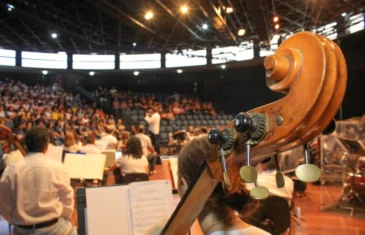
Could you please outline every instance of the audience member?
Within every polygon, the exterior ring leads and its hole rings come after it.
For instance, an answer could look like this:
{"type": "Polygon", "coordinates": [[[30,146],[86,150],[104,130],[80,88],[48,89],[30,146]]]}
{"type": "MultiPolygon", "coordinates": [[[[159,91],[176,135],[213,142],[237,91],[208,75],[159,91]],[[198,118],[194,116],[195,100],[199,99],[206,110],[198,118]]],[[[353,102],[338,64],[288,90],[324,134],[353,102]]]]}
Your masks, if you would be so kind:
{"type": "Polygon", "coordinates": [[[95,138],[96,140],[95,134],[91,133],[89,133],[87,137],[87,144],[85,146],[81,147],[80,152],[88,154],[99,154],[103,153],[95,146],[95,138]]]}

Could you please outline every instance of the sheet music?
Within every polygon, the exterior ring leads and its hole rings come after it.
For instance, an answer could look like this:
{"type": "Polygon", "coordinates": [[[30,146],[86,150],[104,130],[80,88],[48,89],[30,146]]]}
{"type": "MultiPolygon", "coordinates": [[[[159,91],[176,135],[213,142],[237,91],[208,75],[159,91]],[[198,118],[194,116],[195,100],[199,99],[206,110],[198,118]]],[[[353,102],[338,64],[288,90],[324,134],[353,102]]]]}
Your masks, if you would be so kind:
{"type": "Polygon", "coordinates": [[[103,178],[104,167],[106,159],[106,156],[103,154],[86,154],[85,156],[84,154],[85,161],[84,168],[82,174],[82,178],[85,179],[97,179],[102,180],[103,178]]]}
{"type": "Polygon", "coordinates": [[[175,188],[176,189],[177,189],[178,183],[178,179],[177,175],[178,169],[178,157],[177,157],[174,156],[169,158],[170,164],[170,168],[172,175],[173,180],[175,188]]]}
{"type": "Polygon", "coordinates": [[[109,235],[124,235],[133,234],[130,228],[129,217],[128,188],[128,186],[108,186],[110,187],[88,188],[86,190],[87,212],[87,230],[89,235],[100,235],[104,234],[109,235]]]}
{"type": "Polygon", "coordinates": [[[172,193],[170,181],[163,180],[159,181],[150,181],[134,183],[130,184],[129,189],[129,198],[131,214],[132,230],[134,235],[140,235],[144,234],[147,230],[157,223],[163,219],[169,218],[172,212],[172,193]]]}
{"type": "Polygon", "coordinates": [[[48,157],[54,159],[54,160],[59,162],[62,163],[63,147],[64,146],[56,146],[52,144],[49,144],[48,147],[46,154],[45,153],[46,157],[48,157]]]}
{"type": "Polygon", "coordinates": [[[83,172],[85,161],[85,155],[79,154],[66,154],[64,162],[64,165],[67,171],[70,178],[73,179],[78,179],[83,178],[82,172],[83,172]]]}

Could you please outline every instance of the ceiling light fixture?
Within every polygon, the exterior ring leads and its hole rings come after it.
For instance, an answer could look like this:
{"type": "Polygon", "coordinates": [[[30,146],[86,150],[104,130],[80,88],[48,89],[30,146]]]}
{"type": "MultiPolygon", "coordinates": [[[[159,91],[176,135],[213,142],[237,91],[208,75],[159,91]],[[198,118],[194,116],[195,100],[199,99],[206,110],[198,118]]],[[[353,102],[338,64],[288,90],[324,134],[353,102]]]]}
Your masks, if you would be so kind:
{"type": "Polygon", "coordinates": [[[278,16],[274,16],[276,17],[273,17],[273,22],[278,22],[279,21],[279,17],[278,16]]]}
{"type": "Polygon", "coordinates": [[[233,12],[233,8],[231,7],[227,7],[226,9],[226,13],[229,14],[233,12]]]}
{"type": "Polygon", "coordinates": [[[47,75],[48,73],[48,71],[47,70],[43,70],[42,73],[43,75],[47,75]]]}
{"type": "Polygon", "coordinates": [[[53,33],[52,32],[51,37],[55,39],[56,38],[59,36],[55,33],[53,33]]]}
{"type": "Polygon", "coordinates": [[[240,29],[238,32],[238,36],[243,36],[245,33],[246,32],[245,29],[240,29]]]}
{"type": "Polygon", "coordinates": [[[139,71],[135,71],[133,72],[134,76],[138,76],[139,75],[139,71]]]}
{"type": "Polygon", "coordinates": [[[344,17],[348,14],[345,12],[344,12],[340,15],[343,17],[344,17]]]}
{"type": "Polygon", "coordinates": [[[145,15],[144,19],[145,18],[147,20],[149,20],[153,18],[153,13],[150,11],[148,11],[145,15]]]}
{"type": "Polygon", "coordinates": [[[280,27],[280,25],[279,24],[275,24],[275,26],[274,26],[277,31],[280,27]]]}
{"type": "Polygon", "coordinates": [[[224,64],[220,66],[222,68],[220,69],[225,69],[226,68],[226,64],[225,66],[224,64]]]}
{"type": "Polygon", "coordinates": [[[178,68],[177,73],[179,73],[179,74],[183,72],[180,68],[179,70],[178,68]]]}
{"type": "Polygon", "coordinates": [[[207,30],[208,28],[208,23],[207,25],[206,23],[202,25],[202,29],[207,30]]]}
{"type": "Polygon", "coordinates": [[[95,72],[94,71],[90,71],[89,74],[90,76],[94,76],[95,74],[95,72]]]}
{"type": "Polygon", "coordinates": [[[133,44],[134,48],[137,44],[135,41],[133,44]]]}
{"type": "Polygon", "coordinates": [[[181,8],[181,12],[184,14],[186,14],[188,11],[189,10],[187,6],[185,5],[184,4],[181,8]]]}

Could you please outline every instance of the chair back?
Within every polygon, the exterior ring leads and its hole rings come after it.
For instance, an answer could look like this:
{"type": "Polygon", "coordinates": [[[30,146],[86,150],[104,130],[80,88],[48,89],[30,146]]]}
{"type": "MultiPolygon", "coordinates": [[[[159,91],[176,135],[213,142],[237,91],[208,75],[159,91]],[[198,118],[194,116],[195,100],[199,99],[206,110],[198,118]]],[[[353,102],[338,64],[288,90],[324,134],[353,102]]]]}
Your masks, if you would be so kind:
{"type": "Polygon", "coordinates": [[[123,177],[122,181],[125,185],[126,184],[133,182],[145,181],[149,181],[149,176],[145,173],[130,173],[128,174],[127,174],[123,177]]]}

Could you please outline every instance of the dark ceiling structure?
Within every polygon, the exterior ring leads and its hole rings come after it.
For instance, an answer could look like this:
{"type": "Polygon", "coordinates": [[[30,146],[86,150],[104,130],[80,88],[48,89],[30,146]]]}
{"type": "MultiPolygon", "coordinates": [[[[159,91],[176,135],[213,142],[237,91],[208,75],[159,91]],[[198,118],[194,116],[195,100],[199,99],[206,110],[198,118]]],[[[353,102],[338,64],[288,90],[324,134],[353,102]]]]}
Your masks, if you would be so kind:
{"type": "Polygon", "coordinates": [[[189,0],[53,0],[5,0],[0,2],[0,48],[30,51],[51,52],[63,51],[80,54],[96,53],[101,54],[112,54],[124,52],[158,52],[189,48],[198,49],[229,45],[236,45],[243,41],[252,40],[263,42],[271,41],[273,34],[294,32],[311,29],[335,21],[340,18],[343,12],[364,12],[365,0],[189,0]],[[280,29],[274,30],[273,16],[278,16],[280,29]],[[151,20],[146,20],[145,15],[147,11],[152,11],[154,16],[151,20]],[[184,15],[180,9],[182,5],[188,6],[188,12],[184,15]],[[239,29],[245,29],[245,34],[241,36],[236,35],[239,29]],[[233,12],[227,13],[227,7],[232,7],[233,12]],[[52,33],[56,33],[58,38],[51,38],[52,33]],[[203,24],[209,27],[204,30],[203,24]]]}

